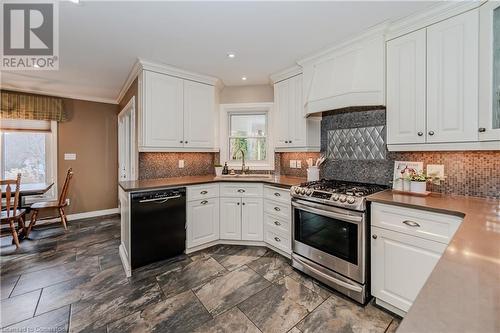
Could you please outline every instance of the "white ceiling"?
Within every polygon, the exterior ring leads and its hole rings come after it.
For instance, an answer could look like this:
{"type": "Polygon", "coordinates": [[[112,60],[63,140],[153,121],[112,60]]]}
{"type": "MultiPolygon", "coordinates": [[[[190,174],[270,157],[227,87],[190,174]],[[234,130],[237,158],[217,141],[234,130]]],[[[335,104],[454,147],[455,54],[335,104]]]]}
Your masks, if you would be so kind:
{"type": "Polygon", "coordinates": [[[137,57],[170,65],[220,78],[226,86],[267,84],[269,75],[294,64],[295,60],[315,52],[386,20],[394,20],[435,4],[431,2],[407,1],[369,2],[93,2],[81,1],[79,5],[69,2],[60,2],[60,63],[58,71],[22,71],[2,73],[2,86],[32,91],[38,91],[61,96],[77,97],[94,100],[115,101],[137,57]],[[228,59],[225,54],[230,51],[236,53],[236,58],[228,59]],[[248,80],[242,81],[241,76],[246,76],[248,80]]]}

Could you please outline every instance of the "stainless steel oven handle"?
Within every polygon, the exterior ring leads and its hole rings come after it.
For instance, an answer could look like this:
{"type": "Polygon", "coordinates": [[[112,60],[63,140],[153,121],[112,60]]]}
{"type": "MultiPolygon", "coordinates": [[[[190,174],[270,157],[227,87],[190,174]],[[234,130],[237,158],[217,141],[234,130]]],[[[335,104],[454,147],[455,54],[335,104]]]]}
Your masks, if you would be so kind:
{"type": "Polygon", "coordinates": [[[309,270],[322,277],[327,280],[331,281],[347,289],[357,292],[362,292],[363,289],[359,286],[348,283],[326,274],[315,268],[309,265],[303,261],[298,258],[294,256],[293,259],[297,261],[302,265],[306,267],[309,270]]]}
{"type": "Polygon", "coordinates": [[[338,213],[327,210],[323,210],[318,208],[314,208],[307,205],[305,205],[297,201],[292,201],[292,206],[308,212],[314,213],[320,215],[330,217],[349,222],[358,223],[362,222],[363,221],[363,217],[361,216],[357,216],[345,214],[338,213]]]}

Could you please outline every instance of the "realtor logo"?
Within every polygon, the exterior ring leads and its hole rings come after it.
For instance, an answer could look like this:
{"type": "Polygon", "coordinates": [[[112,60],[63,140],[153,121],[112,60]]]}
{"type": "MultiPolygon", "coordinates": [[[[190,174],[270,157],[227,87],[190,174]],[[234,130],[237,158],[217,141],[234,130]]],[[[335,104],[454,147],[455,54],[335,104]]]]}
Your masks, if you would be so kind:
{"type": "Polygon", "coordinates": [[[0,68],[4,70],[53,70],[58,69],[58,17],[57,2],[18,2],[13,3],[3,3],[2,6],[3,31],[2,56],[0,68]]]}

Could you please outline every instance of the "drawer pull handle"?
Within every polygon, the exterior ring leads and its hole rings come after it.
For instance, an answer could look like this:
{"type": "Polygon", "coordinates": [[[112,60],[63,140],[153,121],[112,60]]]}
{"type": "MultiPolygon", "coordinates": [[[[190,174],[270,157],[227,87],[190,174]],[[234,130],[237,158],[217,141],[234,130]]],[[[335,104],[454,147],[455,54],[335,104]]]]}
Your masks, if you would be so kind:
{"type": "Polygon", "coordinates": [[[279,242],[282,240],[278,237],[274,237],[275,241],[279,242]]]}
{"type": "Polygon", "coordinates": [[[205,191],[201,191],[200,194],[204,195],[208,193],[208,192],[204,190],[205,191]]]}
{"type": "Polygon", "coordinates": [[[276,211],[280,211],[281,209],[278,207],[274,207],[275,212],[276,211]]]}
{"type": "Polygon", "coordinates": [[[418,223],[410,220],[406,220],[401,223],[403,223],[408,226],[413,227],[418,227],[422,226],[418,223]]]}
{"type": "Polygon", "coordinates": [[[242,193],[246,192],[245,191],[244,189],[238,189],[237,192],[242,193]]]}
{"type": "Polygon", "coordinates": [[[373,235],[372,236],[373,239],[377,239],[379,237],[375,234],[373,235]]]}
{"type": "Polygon", "coordinates": [[[204,200],[200,202],[202,203],[200,204],[204,205],[208,203],[208,201],[206,200],[204,200]]]}
{"type": "Polygon", "coordinates": [[[276,192],[274,194],[276,197],[280,197],[282,195],[280,193],[276,192]]]}
{"type": "Polygon", "coordinates": [[[278,221],[274,221],[274,223],[276,226],[280,226],[282,224],[278,221]]]}

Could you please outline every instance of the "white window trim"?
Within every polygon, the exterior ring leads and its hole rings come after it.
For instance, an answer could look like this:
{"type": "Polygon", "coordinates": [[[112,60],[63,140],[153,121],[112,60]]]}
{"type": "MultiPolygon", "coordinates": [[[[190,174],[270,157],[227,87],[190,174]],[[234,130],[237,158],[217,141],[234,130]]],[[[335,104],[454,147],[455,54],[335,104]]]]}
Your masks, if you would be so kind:
{"type": "MultiPolygon", "coordinates": [[[[46,161],[50,161],[50,163],[45,163],[48,167],[46,171],[47,177],[47,183],[55,183],[52,187],[48,192],[43,195],[37,196],[30,196],[24,197],[24,203],[29,204],[41,201],[50,201],[58,199],[58,186],[57,177],[58,156],[57,152],[58,144],[57,145],[58,132],[57,121],[51,121],[50,124],[51,130],[50,141],[46,143],[46,161]]],[[[0,156],[2,156],[2,162],[2,171],[4,167],[4,161],[2,147],[3,149],[3,135],[0,135],[0,156]]]]}
{"type": "Polygon", "coordinates": [[[236,161],[231,161],[229,154],[229,115],[239,113],[243,114],[262,113],[266,113],[267,117],[266,126],[266,145],[267,143],[266,153],[267,159],[264,161],[246,161],[246,166],[250,167],[250,170],[274,170],[274,141],[270,129],[273,128],[272,123],[272,113],[273,103],[239,103],[235,104],[221,104],[220,107],[220,160],[221,164],[227,163],[228,167],[238,171],[241,167],[241,162],[236,161]]]}

